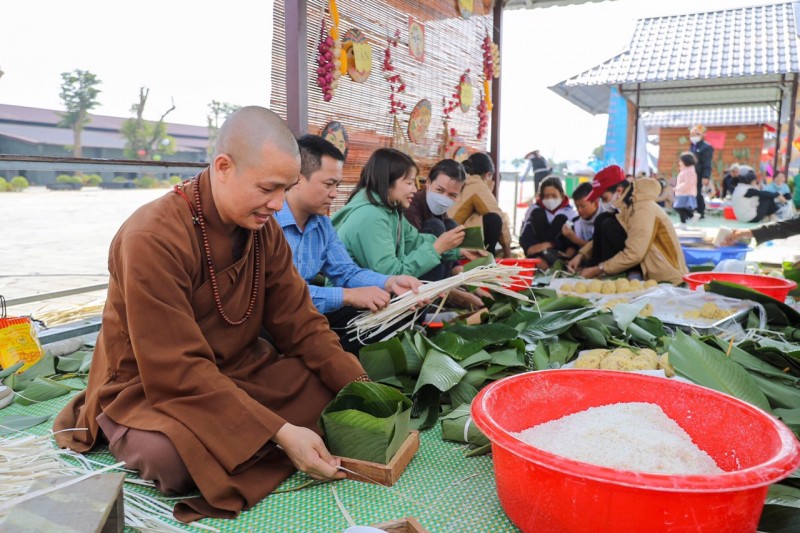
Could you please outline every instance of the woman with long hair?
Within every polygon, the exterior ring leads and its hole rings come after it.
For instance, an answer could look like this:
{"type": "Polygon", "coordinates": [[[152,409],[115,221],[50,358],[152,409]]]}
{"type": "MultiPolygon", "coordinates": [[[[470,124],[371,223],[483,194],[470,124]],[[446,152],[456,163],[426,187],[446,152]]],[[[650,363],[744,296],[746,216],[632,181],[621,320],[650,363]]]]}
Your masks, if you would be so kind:
{"type": "Polygon", "coordinates": [[[359,181],[345,206],[333,215],[332,222],[341,240],[354,260],[361,266],[388,275],[405,274],[420,277],[439,266],[443,260],[451,261],[459,257],[458,245],[464,240],[464,227],[459,226],[436,237],[430,234],[421,234],[403,217],[403,210],[409,206],[416,191],[416,178],[419,168],[409,156],[397,150],[389,148],[380,148],[373,153],[362,170],[359,181]]]}

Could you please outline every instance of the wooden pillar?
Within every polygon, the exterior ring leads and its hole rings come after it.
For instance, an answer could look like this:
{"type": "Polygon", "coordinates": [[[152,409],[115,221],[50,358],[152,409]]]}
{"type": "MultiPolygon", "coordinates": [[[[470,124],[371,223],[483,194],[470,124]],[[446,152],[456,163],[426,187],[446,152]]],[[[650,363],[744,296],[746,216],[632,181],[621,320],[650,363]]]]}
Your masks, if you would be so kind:
{"type": "Polygon", "coordinates": [[[637,161],[638,151],[638,142],[639,120],[640,91],[640,84],[637,83],[636,90],[636,97],[634,117],[634,139],[633,146],[632,169],[632,174],[635,179],[637,169],[636,165],[637,161]]]}
{"type": "Polygon", "coordinates": [[[296,137],[307,133],[308,125],[308,85],[307,52],[307,0],[284,0],[285,16],[286,83],[287,115],[287,124],[296,137]]]}
{"type": "MultiPolygon", "coordinates": [[[[501,78],[492,78],[492,96],[493,108],[491,114],[491,126],[490,133],[491,137],[490,146],[490,153],[496,165],[497,169],[494,190],[495,197],[497,196],[500,179],[499,166],[500,166],[499,149],[500,122],[501,100],[501,78]]],[[[492,38],[494,42],[501,46],[501,54],[503,49],[502,42],[503,2],[495,0],[493,10],[493,33],[492,38]]]]}
{"type": "Polygon", "coordinates": [[[785,74],[780,89],[780,98],[778,104],[776,127],[776,136],[775,151],[773,161],[773,176],[778,172],[780,152],[780,138],[782,126],[782,118],[783,104],[785,97],[785,92],[784,88],[785,84],[785,74]]]}
{"type": "Polygon", "coordinates": [[[788,181],[789,175],[789,166],[791,161],[795,126],[796,106],[796,102],[798,95],[798,74],[795,72],[792,86],[789,119],[787,141],[787,151],[784,168],[784,172],[788,181]]]}

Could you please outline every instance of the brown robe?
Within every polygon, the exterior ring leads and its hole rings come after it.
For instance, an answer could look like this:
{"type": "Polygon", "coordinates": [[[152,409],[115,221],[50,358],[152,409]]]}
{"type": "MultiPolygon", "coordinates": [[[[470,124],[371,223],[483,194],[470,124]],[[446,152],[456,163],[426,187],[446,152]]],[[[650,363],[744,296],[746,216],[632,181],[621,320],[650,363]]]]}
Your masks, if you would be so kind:
{"type": "MultiPolygon", "coordinates": [[[[260,231],[260,282],[253,316],[241,326],[226,325],[216,308],[199,229],[194,225],[187,200],[172,192],[138,209],[123,225],[111,243],[109,259],[109,289],[86,391],[76,396],[56,418],[53,429],[90,428],[55,435],[59,445],[86,453],[103,439],[96,418],[101,412],[122,426],[164,433],[174,445],[203,496],[177,504],[174,516],[184,522],[208,516],[234,518],[240,510],[255,505],[294,471],[282,453],[276,451],[259,460],[249,461],[286,422],[313,428],[322,409],[339,390],[365,372],[355,357],[343,351],[336,336],[311,302],[307,286],[293,265],[291,251],[277,222],[272,218],[260,231]],[[271,334],[281,354],[259,335],[262,326],[271,334]]],[[[213,202],[208,169],[200,177],[201,201],[224,309],[231,320],[240,320],[249,305],[255,266],[252,232],[247,232],[241,259],[234,260],[233,245],[213,202]]],[[[186,196],[193,201],[196,181],[185,186],[186,196]]]]}

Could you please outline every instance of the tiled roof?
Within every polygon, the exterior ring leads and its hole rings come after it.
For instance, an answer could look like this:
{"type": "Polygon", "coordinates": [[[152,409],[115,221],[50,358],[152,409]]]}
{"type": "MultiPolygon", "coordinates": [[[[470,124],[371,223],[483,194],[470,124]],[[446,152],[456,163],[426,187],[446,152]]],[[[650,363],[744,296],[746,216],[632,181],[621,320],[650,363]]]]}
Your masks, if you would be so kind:
{"type": "Polygon", "coordinates": [[[547,7],[580,4],[591,2],[606,1],[611,1],[609,0],[505,0],[504,5],[504,9],[510,10],[517,9],[531,9],[547,7]]]}
{"type": "Polygon", "coordinates": [[[550,88],[591,113],[607,112],[608,92],[610,86],[618,86],[631,101],[637,84],[642,87],[640,108],[677,108],[683,106],[725,106],[750,105],[778,101],[780,90],[776,84],[783,84],[787,75],[800,72],[796,15],[794,2],[772,4],[698,13],[639,19],[627,51],[603,63],[550,88]]]}
{"type": "Polygon", "coordinates": [[[789,2],[708,12],[639,19],[628,50],[612,59],[572,78],[568,82],[587,84],[609,84],[684,80],[791,73],[800,71],[794,4],[789,2]]]}
{"type": "Polygon", "coordinates": [[[749,124],[763,124],[776,123],[777,113],[775,109],[769,106],[752,107],[701,109],[662,111],[644,113],[641,118],[646,127],[687,127],[697,124],[702,124],[708,126],[719,126],[749,124]]]}

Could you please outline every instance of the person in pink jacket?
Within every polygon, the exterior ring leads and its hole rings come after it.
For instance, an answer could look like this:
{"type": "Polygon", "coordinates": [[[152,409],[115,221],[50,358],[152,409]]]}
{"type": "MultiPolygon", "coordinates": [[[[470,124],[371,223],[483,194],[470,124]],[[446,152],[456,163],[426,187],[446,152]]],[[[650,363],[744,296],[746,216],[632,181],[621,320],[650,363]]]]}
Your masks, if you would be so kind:
{"type": "Polygon", "coordinates": [[[694,211],[697,207],[696,191],[697,187],[697,175],[695,167],[697,161],[695,155],[690,152],[685,152],[680,155],[679,162],[680,171],[678,175],[674,192],[675,196],[675,201],[672,208],[679,214],[680,218],[681,224],[685,224],[688,219],[692,218],[694,211]]]}

